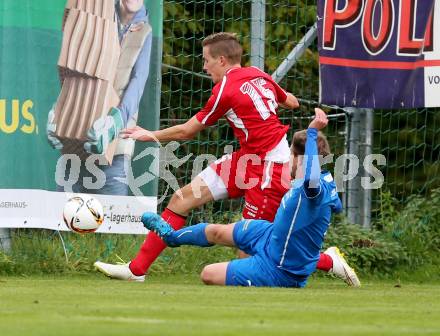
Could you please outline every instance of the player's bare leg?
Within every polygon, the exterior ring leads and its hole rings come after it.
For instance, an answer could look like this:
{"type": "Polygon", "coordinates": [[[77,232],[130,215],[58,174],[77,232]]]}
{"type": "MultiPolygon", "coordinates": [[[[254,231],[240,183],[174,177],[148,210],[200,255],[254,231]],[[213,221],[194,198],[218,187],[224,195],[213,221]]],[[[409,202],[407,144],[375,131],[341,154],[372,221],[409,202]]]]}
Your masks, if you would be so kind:
{"type": "Polygon", "coordinates": [[[174,193],[167,207],[167,208],[175,213],[187,217],[190,211],[203,205],[215,199],[214,198],[209,188],[202,178],[196,175],[196,178],[188,184],[174,193]]]}
{"type": "Polygon", "coordinates": [[[212,264],[205,266],[200,275],[202,281],[207,285],[225,285],[226,281],[226,277],[227,269],[229,262],[224,262],[220,263],[212,264]]]}

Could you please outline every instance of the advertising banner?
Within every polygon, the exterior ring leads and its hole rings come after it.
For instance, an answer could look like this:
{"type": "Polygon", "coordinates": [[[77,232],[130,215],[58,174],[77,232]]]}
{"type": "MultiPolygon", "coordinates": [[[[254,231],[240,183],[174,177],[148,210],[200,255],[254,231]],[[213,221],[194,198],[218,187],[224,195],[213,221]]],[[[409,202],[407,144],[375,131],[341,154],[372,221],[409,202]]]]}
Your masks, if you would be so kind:
{"type": "Polygon", "coordinates": [[[133,122],[149,129],[158,129],[160,109],[157,90],[160,89],[162,41],[162,6],[156,1],[145,1],[146,10],[137,13],[133,22],[123,28],[118,19],[119,11],[112,0],[37,0],[1,0],[0,6],[0,146],[2,153],[0,164],[0,227],[7,228],[23,227],[67,230],[62,217],[64,203],[76,193],[93,194],[104,206],[105,220],[98,232],[121,233],[146,233],[139,219],[143,212],[157,210],[157,177],[154,173],[155,152],[149,145],[136,143],[136,147],[112,146],[101,155],[91,154],[85,151],[86,132],[94,125],[96,139],[101,135],[92,120],[100,116],[106,117],[112,106],[120,110],[135,111],[125,106],[125,94],[134,87],[143,89],[142,99],[135,102],[136,113],[128,112],[128,126],[133,122]],[[147,83],[132,83],[130,78],[125,84],[121,78],[128,75],[120,71],[122,66],[139,71],[147,69],[147,83]],[[135,55],[125,52],[124,42],[130,46],[131,53],[139,46],[135,55]],[[144,64],[138,69],[136,62],[144,64]],[[52,120],[50,111],[56,112],[52,120]],[[67,130],[62,132],[60,124],[67,130]],[[66,133],[71,137],[63,138],[66,133]],[[93,111],[93,117],[87,115],[93,111]],[[143,154],[147,150],[150,155],[143,154]]]}
{"type": "Polygon", "coordinates": [[[398,109],[403,108],[440,107],[440,31],[440,0],[318,0],[318,35],[320,74],[320,102],[345,107],[398,109]]]}

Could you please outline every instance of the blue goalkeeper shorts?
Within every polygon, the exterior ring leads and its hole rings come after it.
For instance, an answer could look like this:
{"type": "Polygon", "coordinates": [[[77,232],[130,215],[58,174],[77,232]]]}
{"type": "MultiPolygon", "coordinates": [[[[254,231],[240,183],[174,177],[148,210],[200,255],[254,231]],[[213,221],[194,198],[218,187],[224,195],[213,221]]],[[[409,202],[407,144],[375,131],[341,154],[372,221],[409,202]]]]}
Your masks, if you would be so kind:
{"type": "Polygon", "coordinates": [[[228,264],[226,276],[226,285],[233,286],[284,287],[304,287],[306,283],[306,277],[297,277],[286,271],[278,268],[273,259],[268,253],[268,244],[271,243],[272,223],[264,220],[243,220],[236,223],[233,232],[233,238],[236,246],[244,252],[250,255],[248,258],[233,260],[228,264]]]}

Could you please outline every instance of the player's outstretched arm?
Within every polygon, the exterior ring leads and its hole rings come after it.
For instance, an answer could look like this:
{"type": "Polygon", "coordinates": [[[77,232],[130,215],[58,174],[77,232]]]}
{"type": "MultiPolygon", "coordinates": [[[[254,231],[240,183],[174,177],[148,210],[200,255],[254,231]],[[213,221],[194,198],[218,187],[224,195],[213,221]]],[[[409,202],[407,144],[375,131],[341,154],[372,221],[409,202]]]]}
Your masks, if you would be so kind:
{"type": "Polygon", "coordinates": [[[193,117],[185,123],[160,130],[156,131],[150,131],[138,126],[126,129],[121,132],[122,138],[131,138],[138,141],[151,142],[155,141],[160,142],[188,140],[192,139],[196,134],[207,127],[207,126],[199,122],[196,118],[197,117],[193,117]]]}
{"type": "Polygon", "coordinates": [[[287,109],[295,109],[299,107],[299,103],[297,98],[291,93],[287,92],[287,98],[285,102],[279,103],[280,106],[287,109]]]}
{"type": "Polygon", "coordinates": [[[319,108],[315,108],[315,116],[314,118],[309,125],[308,128],[314,128],[318,130],[318,131],[326,127],[328,123],[328,119],[326,114],[323,110],[319,108]]]}
{"type": "Polygon", "coordinates": [[[320,175],[321,169],[319,161],[319,156],[317,142],[319,130],[325,128],[328,123],[327,116],[324,111],[318,108],[315,108],[315,117],[310,124],[307,130],[307,138],[305,148],[304,170],[305,174],[304,183],[305,191],[308,197],[313,197],[317,196],[320,190],[320,175]]]}

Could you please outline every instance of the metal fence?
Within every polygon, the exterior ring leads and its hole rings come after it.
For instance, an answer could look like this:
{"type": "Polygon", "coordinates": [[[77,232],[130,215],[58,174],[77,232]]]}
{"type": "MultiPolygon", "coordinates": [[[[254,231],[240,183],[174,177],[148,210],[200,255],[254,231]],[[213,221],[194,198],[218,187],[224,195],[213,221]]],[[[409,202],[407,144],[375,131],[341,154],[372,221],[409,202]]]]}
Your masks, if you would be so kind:
{"type": "MultiPolygon", "coordinates": [[[[219,31],[237,32],[245,49],[244,64],[257,66],[269,73],[286,89],[301,99],[302,107],[298,112],[280,111],[279,116],[284,123],[292,125],[289,136],[296,130],[306,127],[310,116],[319,98],[319,73],[316,34],[316,2],[312,1],[215,0],[211,1],[164,1],[164,45],[161,112],[161,127],[170,126],[184,121],[199,110],[209,97],[211,86],[210,80],[202,72],[201,40],[208,34],[219,31]]],[[[336,107],[329,109],[330,124],[326,132],[335,155],[353,154],[359,157],[359,170],[355,178],[344,181],[342,197],[348,219],[365,227],[369,227],[380,205],[380,194],[386,191],[402,202],[412,194],[425,194],[439,185],[438,169],[439,143],[438,116],[439,109],[398,110],[343,109],[336,107]],[[365,156],[372,153],[385,155],[386,163],[376,161],[372,164],[383,172],[384,182],[382,188],[370,190],[363,188],[362,183],[368,180],[375,181],[370,176],[371,167],[363,164],[365,156]]],[[[186,142],[179,149],[178,155],[209,153],[220,157],[226,145],[237,145],[226,122],[220,121],[216,126],[204,132],[195,140],[186,142]]],[[[195,218],[206,220],[213,216],[229,219],[240,211],[240,200],[229,200],[209,205],[192,213],[195,218]]],[[[191,160],[174,171],[182,187],[191,180],[191,160]]],[[[351,162],[346,161],[343,169],[348,170],[351,162]]],[[[162,182],[159,189],[163,192],[165,187],[162,182]]],[[[160,206],[166,206],[166,200],[160,206]]]]}

